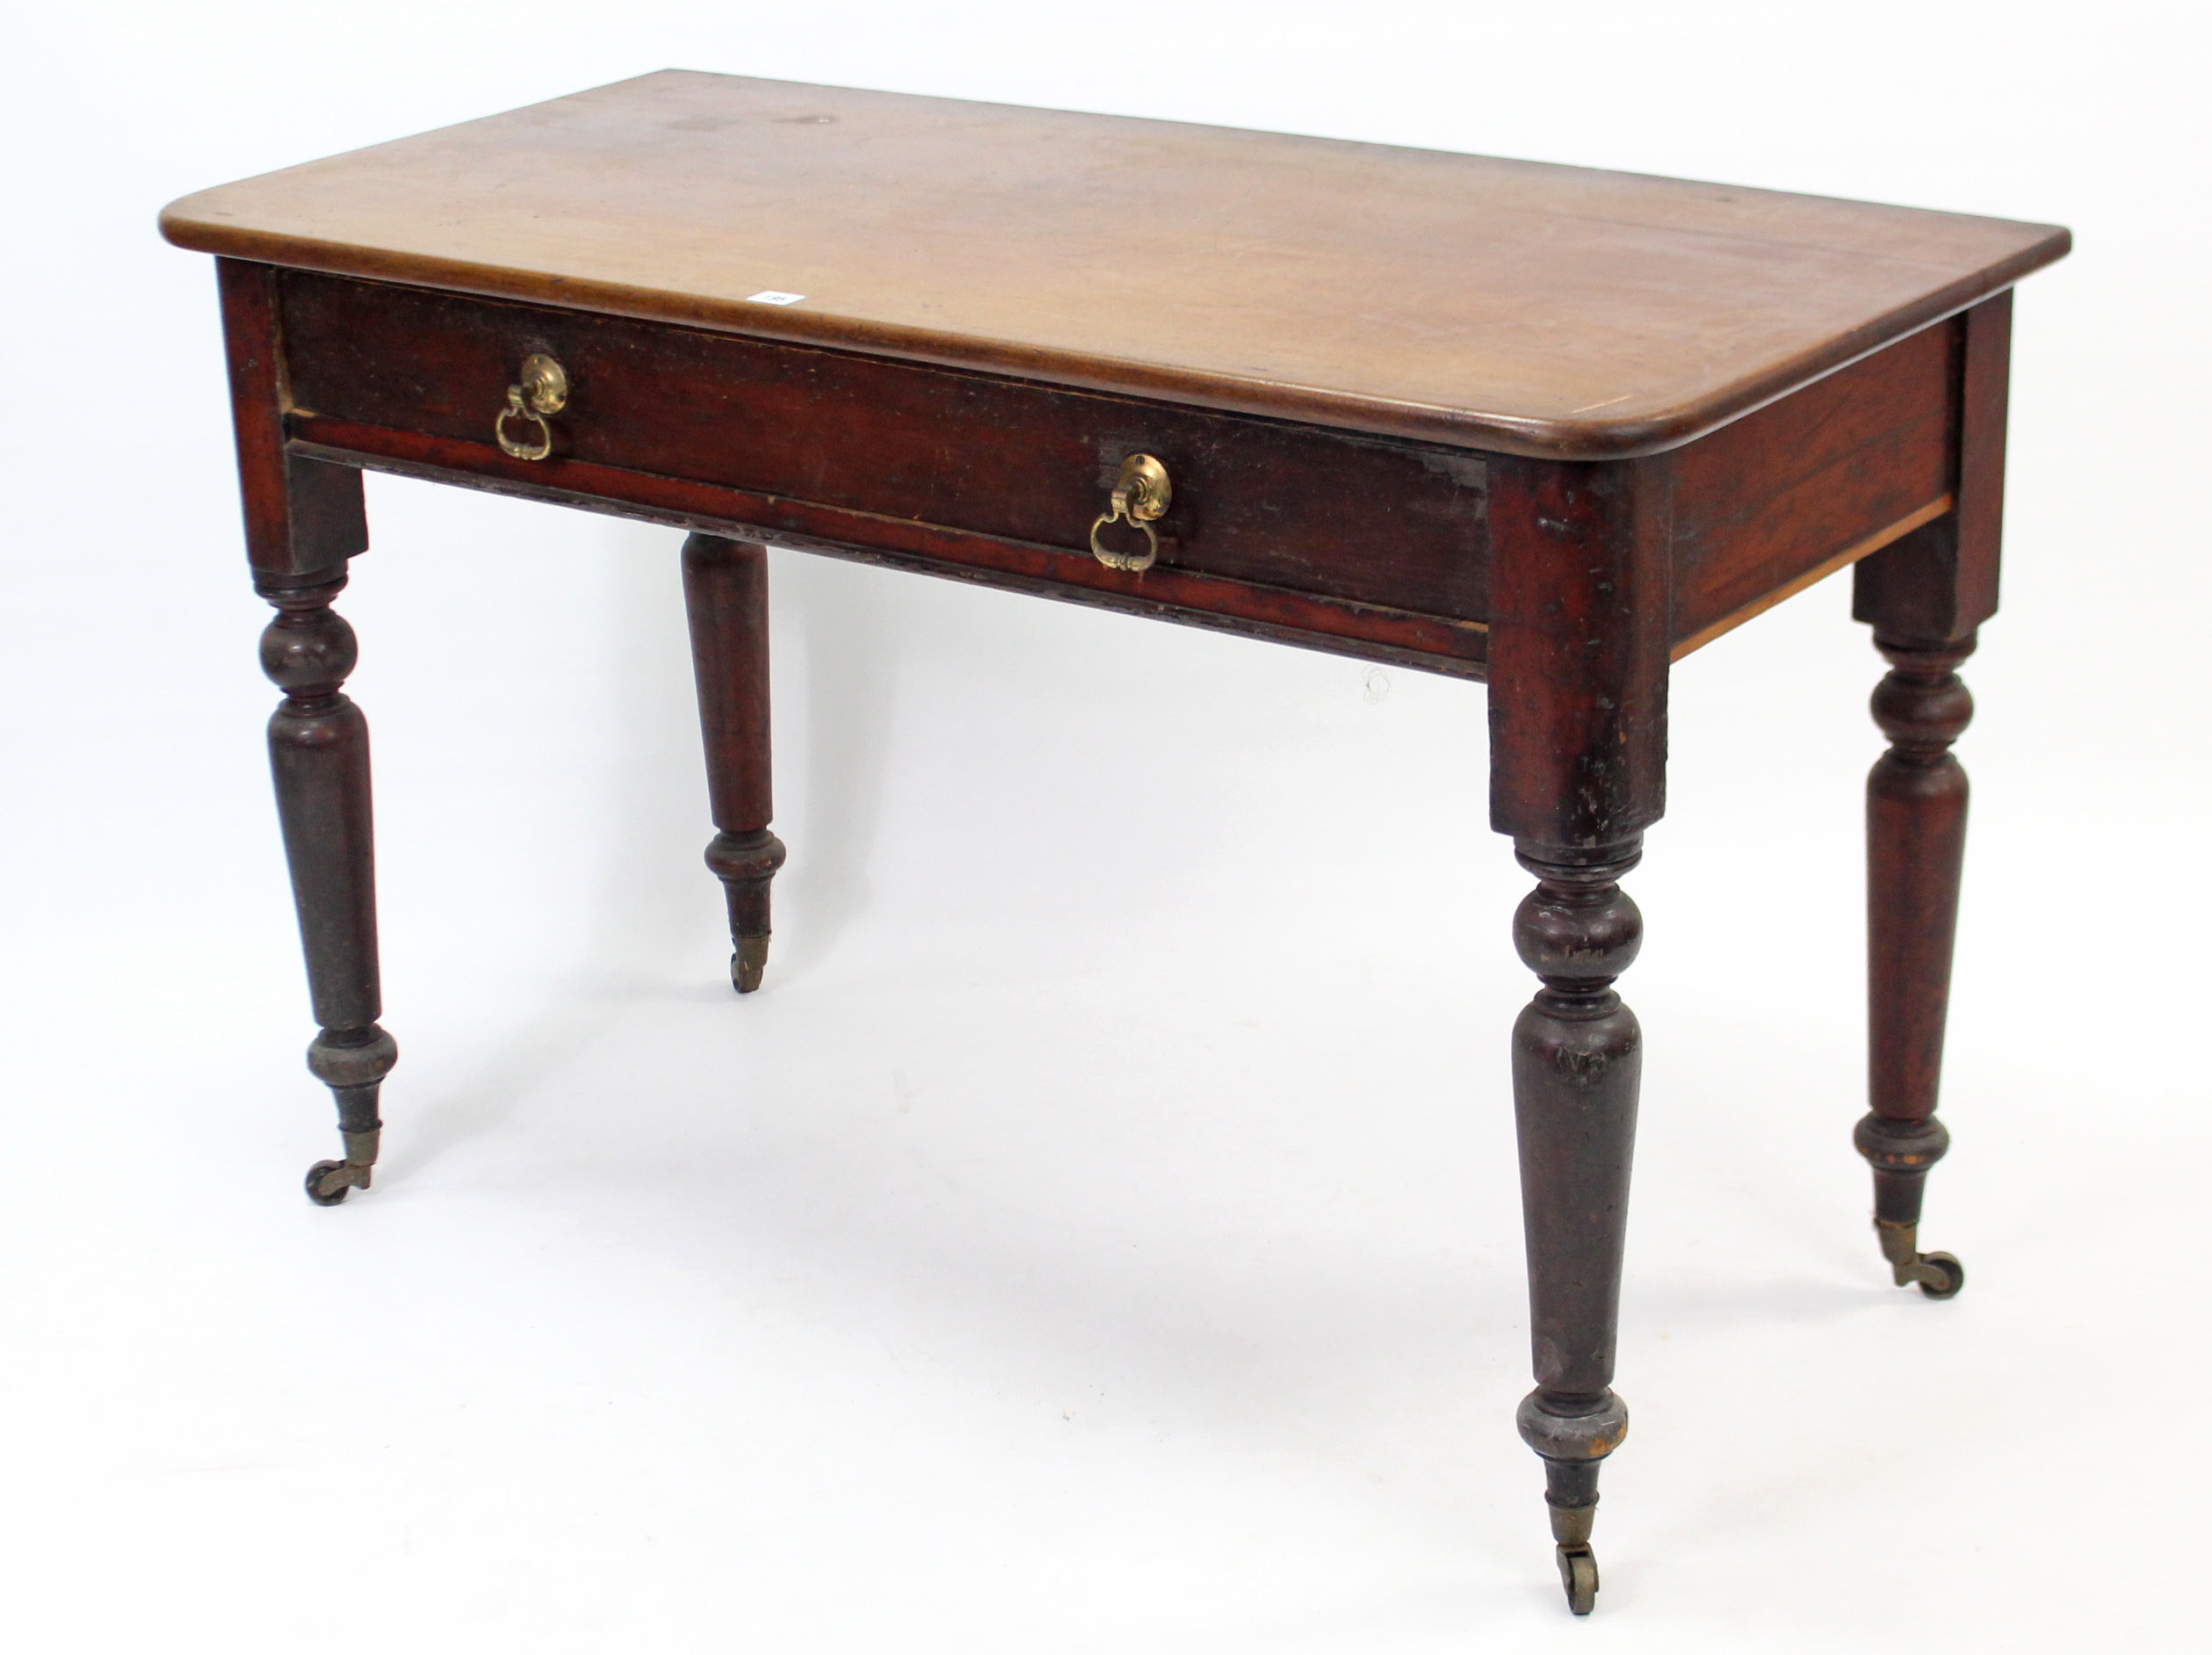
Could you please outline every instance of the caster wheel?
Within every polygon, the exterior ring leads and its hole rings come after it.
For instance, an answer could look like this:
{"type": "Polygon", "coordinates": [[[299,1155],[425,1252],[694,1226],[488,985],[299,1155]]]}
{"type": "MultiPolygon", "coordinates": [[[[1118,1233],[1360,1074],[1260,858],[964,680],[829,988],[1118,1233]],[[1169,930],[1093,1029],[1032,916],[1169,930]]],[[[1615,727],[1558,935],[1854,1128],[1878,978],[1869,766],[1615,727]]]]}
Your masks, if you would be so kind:
{"type": "Polygon", "coordinates": [[[1919,1262],[1940,1275],[1940,1280],[1931,1280],[1924,1276],[1918,1282],[1921,1291],[1932,1298],[1941,1300],[1955,1297],[1963,1288],[1965,1277],[1963,1266],[1958,1259],[1947,1252],[1933,1252],[1920,1255],[1919,1262]]]}
{"type": "Polygon", "coordinates": [[[338,1184],[330,1193],[324,1193],[322,1186],[328,1174],[343,1169],[347,1164],[343,1161],[326,1160],[314,1163],[307,1174],[305,1183],[306,1191],[310,1200],[322,1206],[335,1206],[344,1200],[351,1186],[350,1182],[338,1184]]]}
{"type": "Polygon", "coordinates": [[[1570,1611],[1578,1616],[1591,1614],[1599,1586],[1599,1577],[1593,1550],[1587,1543],[1558,1546],[1558,1563],[1570,1611]]]}

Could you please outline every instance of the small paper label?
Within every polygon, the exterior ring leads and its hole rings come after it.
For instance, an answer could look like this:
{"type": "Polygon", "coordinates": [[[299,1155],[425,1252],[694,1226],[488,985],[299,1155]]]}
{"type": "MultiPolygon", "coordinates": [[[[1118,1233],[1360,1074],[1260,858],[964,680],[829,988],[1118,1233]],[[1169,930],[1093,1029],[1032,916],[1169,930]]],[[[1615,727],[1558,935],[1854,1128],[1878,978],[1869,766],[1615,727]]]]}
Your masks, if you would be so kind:
{"type": "Polygon", "coordinates": [[[806,298],[803,294],[774,291],[766,291],[750,295],[748,301],[779,306],[787,306],[802,301],[806,298]]]}

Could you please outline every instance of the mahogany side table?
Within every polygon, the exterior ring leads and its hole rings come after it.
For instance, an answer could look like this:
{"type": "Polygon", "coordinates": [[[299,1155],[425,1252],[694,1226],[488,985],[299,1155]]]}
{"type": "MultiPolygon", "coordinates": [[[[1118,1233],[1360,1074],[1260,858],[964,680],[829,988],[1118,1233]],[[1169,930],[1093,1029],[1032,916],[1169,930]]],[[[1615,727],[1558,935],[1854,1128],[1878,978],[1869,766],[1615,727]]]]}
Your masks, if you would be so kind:
{"type": "Polygon", "coordinates": [[[1558,1567],[1573,1612],[1593,1607],[1598,1470],[1628,1423],[1610,1382],[1640,1057],[1639,1026],[1612,986],[1637,955],[1642,921],[1620,884],[1663,808],[1669,663],[1847,564],[1888,670],[1872,705],[1891,744],[1868,782],[1870,1103],[1855,1141],[1874,1168],[1876,1232],[1897,1283],[1948,1298],[1963,1271],[1917,1239],[1925,1175],[1948,1145],[1935,1113],[1968,790],[1950,748],[1973,710],[1956,672],[1996,606],[2013,283],[2068,251],[2059,228],[1471,155],[669,71],[187,197],[162,216],[170,241],[217,256],[251,570],[272,606],[261,661],[285,695],[270,725],[272,766],[317,1023],[307,1066],[335,1091],[345,1154],[309,1172],[308,1196],[327,1205],[370,1185],[394,1042],[380,1027],[366,724],[341,688],[356,659],[352,631],[330,606],[367,542],[360,471],[379,469],[679,526],[716,833],[705,859],[726,889],[740,994],[763,979],[772,881],[765,546],[791,546],[1488,682],[1492,820],[1535,880],[1512,934],[1540,986],[1511,1034],[1536,1384],[1517,1421],[1543,1465],[1558,1567]]]}

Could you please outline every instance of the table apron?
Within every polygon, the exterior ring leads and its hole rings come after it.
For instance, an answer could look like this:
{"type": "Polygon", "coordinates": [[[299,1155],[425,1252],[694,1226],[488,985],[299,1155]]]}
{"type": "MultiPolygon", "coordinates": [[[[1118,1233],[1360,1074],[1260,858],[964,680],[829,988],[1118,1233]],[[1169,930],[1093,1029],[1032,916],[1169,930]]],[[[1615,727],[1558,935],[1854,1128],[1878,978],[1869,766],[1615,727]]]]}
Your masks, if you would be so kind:
{"type": "MultiPolygon", "coordinates": [[[[1486,621],[1488,458],[1478,452],[661,323],[290,271],[277,278],[288,412],[450,440],[452,467],[475,471],[480,455],[502,459],[494,426],[523,446],[548,444],[546,482],[589,494],[550,473],[560,462],[698,482],[726,490],[1081,554],[1129,456],[1149,453],[1166,467],[1173,496],[1156,524],[1159,569],[1457,622],[1486,621]],[[501,413],[532,356],[560,363],[566,391],[543,425],[501,413]]],[[[1116,551],[1143,547],[1142,537],[1117,527],[1116,551]]]]}
{"type": "Polygon", "coordinates": [[[1160,566],[1139,574],[1107,568],[1089,553],[574,459],[519,460],[484,445],[296,412],[288,418],[289,451],[307,458],[949,578],[1462,678],[1483,678],[1487,631],[1480,623],[1452,620],[1160,566]]]}

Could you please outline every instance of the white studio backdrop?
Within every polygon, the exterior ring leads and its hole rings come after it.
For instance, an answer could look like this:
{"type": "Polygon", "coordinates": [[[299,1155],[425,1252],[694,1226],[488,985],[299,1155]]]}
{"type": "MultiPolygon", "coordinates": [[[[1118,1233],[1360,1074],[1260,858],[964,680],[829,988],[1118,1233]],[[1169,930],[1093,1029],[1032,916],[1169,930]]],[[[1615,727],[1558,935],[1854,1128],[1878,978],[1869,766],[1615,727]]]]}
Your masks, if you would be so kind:
{"type": "Polygon", "coordinates": [[[4,648],[7,1150],[0,1168],[0,1637],[20,1651],[1160,1651],[2173,1650],[2201,1648],[2206,1157],[2198,848],[2206,812],[2205,262],[2201,13],[2183,4],[1254,5],[457,4],[85,4],[8,24],[4,648]],[[1599,1612],[1571,1622],[1552,1578],[1538,1469],[1510,1424],[1529,1381],[1505,1036],[1529,989],[1507,936],[1525,879],[1486,824],[1480,687],[793,555],[773,560],[781,880],[768,988],[743,1003],[728,992],[671,531],[372,478],[371,553],[346,595],[375,741],[387,1022],[401,1044],[377,1189],[319,1211],[298,1182],[336,1144],[329,1099],[300,1064],[310,1032],[259,732],[271,705],[237,528],[210,269],[156,240],[155,212],[189,190],[669,65],[1529,156],[2071,223],[2080,249],[2019,300],[2005,607],[1968,671],[1982,712],[1960,748],[1977,790],[1946,1102],[1957,1146],[1933,1181],[1925,1235],[1972,1273],[1948,1306],[1887,1286],[1848,1131],[1862,1106],[1860,800],[1878,661],[1832,580],[1690,659],[1674,675],[1671,806],[1633,880],[1649,942],[1624,985],[1649,1045],[1619,1377],[1636,1425],[1606,1473],[1599,1612]]]}

